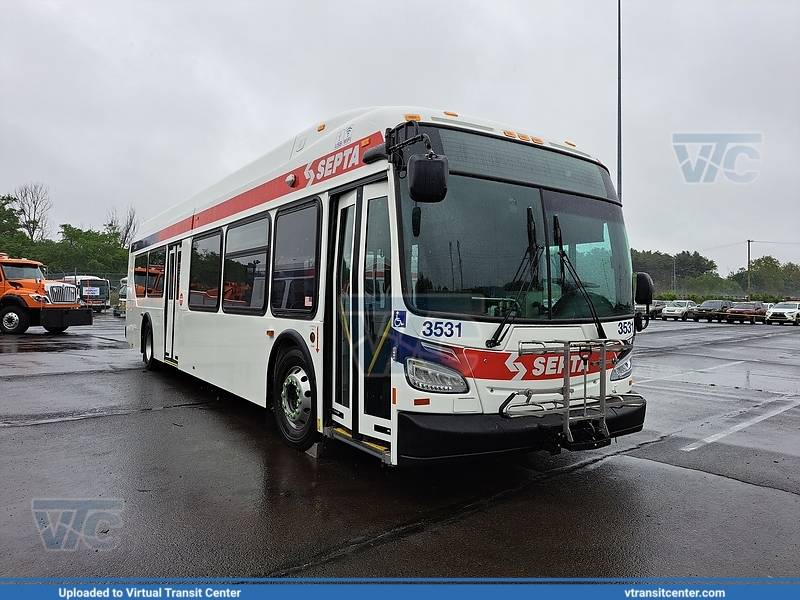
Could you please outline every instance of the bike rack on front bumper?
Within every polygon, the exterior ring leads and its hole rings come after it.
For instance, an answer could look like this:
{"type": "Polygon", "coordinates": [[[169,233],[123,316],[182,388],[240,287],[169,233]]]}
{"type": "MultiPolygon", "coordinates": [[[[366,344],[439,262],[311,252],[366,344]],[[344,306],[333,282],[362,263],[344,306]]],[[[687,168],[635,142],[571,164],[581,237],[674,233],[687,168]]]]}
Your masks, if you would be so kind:
{"type": "Polygon", "coordinates": [[[564,374],[563,385],[556,390],[550,389],[545,392],[552,397],[547,400],[535,400],[537,392],[529,388],[512,392],[500,406],[499,415],[504,418],[541,417],[548,415],[562,415],[562,428],[559,445],[570,450],[582,450],[602,447],[611,444],[611,437],[606,421],[607,409],[635,404],[640,396],[631,394],[607,396],[607,370],[609,363],[616,364],[621,354],[632,348],[631,344],[615,340],[590,340],[576,341],[552,340],[542,341],[519,342],[518,355],[551,355],[555,353],[563,355],[564,374]],[[573,397],[575,391],[571,385],[571,361],[576,351],[583,366],[583,398],[573,397]],[[599,367],[599,393],[593,397],[588,394],[588,372],[591,367],[599,367]],[[511,404],[517,396],[525,396],[523,404],[511,404]],[[560,395],[561,399],[552,399],[553,393],[560,395]]]}

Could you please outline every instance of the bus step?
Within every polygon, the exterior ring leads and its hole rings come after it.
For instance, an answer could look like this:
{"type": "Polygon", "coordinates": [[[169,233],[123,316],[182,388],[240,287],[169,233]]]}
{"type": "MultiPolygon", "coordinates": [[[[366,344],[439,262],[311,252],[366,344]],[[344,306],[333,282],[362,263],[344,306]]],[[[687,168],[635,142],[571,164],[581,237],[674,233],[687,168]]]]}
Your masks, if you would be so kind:
{"type": "Polygon", "coordinates": [[[340,427],[336,427],[327,429],[326,435],[341,441],[365,451],[379,458],[383,462],[387,464],[391,464],[391,460],[390,449],[374,442],[363,440],[358,440],[353,438],[350,432],[340,427]]]}

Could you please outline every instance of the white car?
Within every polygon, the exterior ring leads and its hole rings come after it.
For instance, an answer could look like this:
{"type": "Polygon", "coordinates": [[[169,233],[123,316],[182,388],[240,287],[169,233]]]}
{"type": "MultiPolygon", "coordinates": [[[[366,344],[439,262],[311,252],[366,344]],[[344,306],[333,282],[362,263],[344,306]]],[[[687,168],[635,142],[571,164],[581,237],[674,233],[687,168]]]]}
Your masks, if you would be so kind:
{"type": "Polygon", "coordinates": [[[697,306],[695,302],[691,300],[675,300],[668,303],[663,309],[661,313],[661,319],[666,320],[669,318],[676,320],[680,319],[685,321],[689,318],[693,317],[694,310],[697,306]]]}
{"type": "Polygon", "coordinates": [[[787,322],[796,325],[800,325],[800,302],[794,301],[785,301],[776,304],[766,312],[765,322],[769,325],[776,323],[782,324],[787,322]]]}

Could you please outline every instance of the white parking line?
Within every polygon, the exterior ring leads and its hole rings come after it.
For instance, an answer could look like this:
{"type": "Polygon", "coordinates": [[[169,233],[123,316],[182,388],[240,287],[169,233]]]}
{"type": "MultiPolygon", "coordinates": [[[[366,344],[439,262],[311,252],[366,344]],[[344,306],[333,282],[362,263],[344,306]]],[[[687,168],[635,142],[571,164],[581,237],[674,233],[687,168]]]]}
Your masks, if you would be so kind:
{"type": "Polygon", "coordinates": [[[726,367],[733,366],[745,363],[746,361],[740,360],[742,361],[736,361],[702,369],[691,370],[663,377],[641,380],[635,380],[635,383],[640,384],[655,381],[667,380],[676,377],[680,377],[692,373],[701,373],[726,367]]]}
{"type": "Polygon", "coordinates": [[[708,437],[684,447],[680,450],[688,452],[692,451],[707,444],[715,442],[731,434],[757,423],[777,415],[800,405],[800,398],[786,406],[772,410],[772,411],[738,424],[725,431],[708,437]]]}

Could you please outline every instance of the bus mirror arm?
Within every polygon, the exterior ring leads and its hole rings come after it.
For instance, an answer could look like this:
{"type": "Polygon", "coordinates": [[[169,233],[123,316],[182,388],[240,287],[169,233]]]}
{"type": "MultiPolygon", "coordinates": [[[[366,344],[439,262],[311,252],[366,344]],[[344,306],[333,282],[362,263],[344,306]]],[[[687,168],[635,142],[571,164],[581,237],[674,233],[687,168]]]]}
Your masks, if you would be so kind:
{"type": "Polygon", "coordinates": [[[362,160],[364,164],[371,164],[380,160],[388,159],[389,157],[386,148],[386,144],[383,143],[368,149],[363,153],[362,160]]]}

